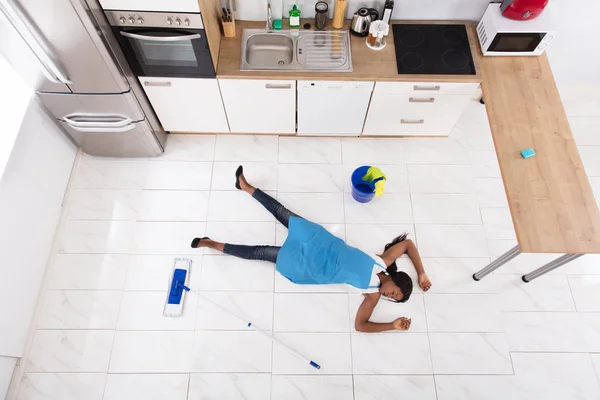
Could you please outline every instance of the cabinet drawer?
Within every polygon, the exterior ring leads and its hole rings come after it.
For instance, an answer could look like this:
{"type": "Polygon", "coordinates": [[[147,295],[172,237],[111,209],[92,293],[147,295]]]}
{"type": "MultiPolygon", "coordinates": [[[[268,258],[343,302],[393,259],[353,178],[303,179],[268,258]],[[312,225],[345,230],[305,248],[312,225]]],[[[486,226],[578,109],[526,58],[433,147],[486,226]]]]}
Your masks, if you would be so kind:
{"type": "Polygon", "coordinates": [[[418,95],[441,94],[457,94],[472,95],[478,87],[479,83],[459,83],[437,82],[377,82],[375,88],[375,92],[394,94],[413,94],[418,95]]]}
{"type": "Polygon", "coordinates": [[[385,97],[395,105],[397,110],[397,115],[409,118],[419,118],[432,117],[444,118],[456,114],[460,114],[466,106],[471,97],[470,95],[423,95],[419,94],[409,95],[402,94],[400,95],[385,95],[385,97]]]}
{"type": "Polygon", "coordinates": [[[448,136],[470,100],[471,95],[419,95],[393,94],[377,92],[373,96],[362,135],[401,135],[448,136]]]}
{"type": "Polygon", "coordinates": [[[365,126],[365,130],[362,136],[442,136],[440,137],[448,136],[454,125],[454,122],[437,118],[431,116],[423,118],[397,118],[393,121],[388,121],[384,126],[377,130],[368,130],[371,126],[365,126]]]}

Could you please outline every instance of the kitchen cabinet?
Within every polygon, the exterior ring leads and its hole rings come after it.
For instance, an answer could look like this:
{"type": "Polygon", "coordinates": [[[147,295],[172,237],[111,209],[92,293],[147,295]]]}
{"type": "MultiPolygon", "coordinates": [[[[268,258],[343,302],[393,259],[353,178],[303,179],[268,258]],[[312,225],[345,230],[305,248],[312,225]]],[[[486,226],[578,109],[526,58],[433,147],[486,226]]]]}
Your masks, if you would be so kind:
{"type": "Polygon", "coordinates": [[[372,97],[363,132],[365,136],[373,135],[378,136],[448,136],[460,117],[478,86],[478,83],[443,83],[393,82],[376,82],[372,97]]]}
{"type": "Polygon", "coordinates": [[[310,135],[359,136],[362,131],[374,82],[345,81],[298,81],[298,135],[310,135]]]}
{"type": "Polygon", "coordinates": [[[232,133],[290,134],[294,134],[296,130],[296,80],[255,80],[233,79],[219,79],[219,84],[230,128],[232,133]]]}
{"type": "Polygon", "coordinates": [[[229,133],[229,128],[222,101],[218,83],[216,79],[174,78],[138,77],[164,129],[171,132],[190,132],[229,133]]]}

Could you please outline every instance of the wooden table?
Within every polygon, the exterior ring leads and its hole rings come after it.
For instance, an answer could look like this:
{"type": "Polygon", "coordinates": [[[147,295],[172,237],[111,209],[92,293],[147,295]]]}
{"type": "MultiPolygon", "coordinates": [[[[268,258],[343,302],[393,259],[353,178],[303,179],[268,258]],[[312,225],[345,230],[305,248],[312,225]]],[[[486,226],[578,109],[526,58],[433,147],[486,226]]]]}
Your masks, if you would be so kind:
{"type": "Polygon", "coordinates": [[[573,137],[546,54],[538,57],[483,57],[480,61],[483,93],[496,151],[517,239],[519,244],[473,276],[477,281],[521,253],[560,253],[565,255],[522,277],[527,282],[584,254],[600,252],[600,214],[573,137]],[[532,158],[523,159],[519,151],[532,147],[537,154],[532,158]]]}

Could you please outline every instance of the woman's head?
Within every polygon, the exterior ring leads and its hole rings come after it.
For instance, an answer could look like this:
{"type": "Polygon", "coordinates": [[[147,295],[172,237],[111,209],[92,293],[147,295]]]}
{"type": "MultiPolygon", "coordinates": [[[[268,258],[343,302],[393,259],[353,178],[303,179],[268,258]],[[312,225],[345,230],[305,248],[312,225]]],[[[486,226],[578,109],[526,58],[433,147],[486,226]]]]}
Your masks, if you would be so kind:
{"type": "MultiPolygon", "coordinates": [[[[409,275],[402,271],[398,271],[398,269],[395,261],[385,270],[391,279],[386,279],[381,285],[379,289],[380,293],[390,299],[397,302],[405,302],[409,299],[413,289],[413,282],[409,275]]],[[[386,251],[394,245],[403,241],[407,238],[408,234],[404,233],[396,238],[385,246],[384,250],[386,251]]]]}

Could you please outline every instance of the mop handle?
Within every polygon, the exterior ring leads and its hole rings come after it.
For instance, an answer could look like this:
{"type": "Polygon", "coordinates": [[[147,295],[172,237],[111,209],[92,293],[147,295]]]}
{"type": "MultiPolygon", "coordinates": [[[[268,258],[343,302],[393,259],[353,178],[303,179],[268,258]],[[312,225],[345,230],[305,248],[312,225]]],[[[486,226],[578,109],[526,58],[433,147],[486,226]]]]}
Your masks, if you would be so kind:
{"type": "Polygon", "coordinates": [[[268,334],[251,323],[244,318],[229,310],[225,308],[221,305],[215,302],[203,295],[199,292],[179,283],[180,286],[185,290],[192,293],[201,298],[218,307],[229,314],[237,318],[247,324],[247,326],[260,333],[281,345],[286,348],[299,357],[309,362],[309,365],[319,370],[322,367],[320,365],[304,356],[289,346],[283,343],[278,339],[273,336],[268,334]]]}

